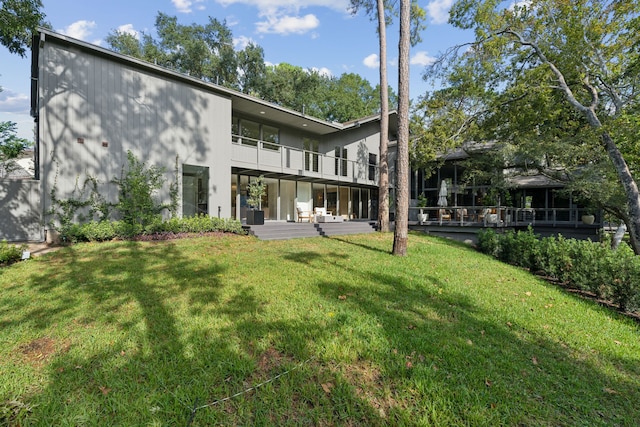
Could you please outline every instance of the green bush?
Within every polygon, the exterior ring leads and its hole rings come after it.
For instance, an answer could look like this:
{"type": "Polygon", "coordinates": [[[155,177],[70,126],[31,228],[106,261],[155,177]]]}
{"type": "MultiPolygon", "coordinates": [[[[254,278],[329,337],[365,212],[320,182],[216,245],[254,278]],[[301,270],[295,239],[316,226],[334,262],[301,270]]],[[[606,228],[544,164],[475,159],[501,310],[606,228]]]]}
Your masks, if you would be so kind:
{"type": "Polygon", "coordinates": [[[22,252],[26,249],[26,245],[20,245],[20,246],[8,244],[6,240],[2,240],[0,243],[0,265],[5,264],[10,264],[16,262],[20,260],[22,256],[22,252]]]}
{"type": "Polygon", "coordinates": [[[84,236],[84,240],[91,241],[104,241],[111,240],[117,237],[116,228],[117,223],[112,222],[108,221],[92,221],[82,225],[82,232],[84,236]]]}
{"type": "Polygon", "coordinates": [[[610,250],[610,243],[605,238],[603,242],[596,242],[571,239],[567,239],[562,236],[539,239],[530,227],[526,232],[522,231],[499,234],[490,229],[480,231],[478,235],[478,249],[503,261],[530,269],[567,284],[575,288],[593,293],[599,297],[608,299],[619,305],[620,309],[635,311],[640,309],[640,257],[636,256],[628,245],[622,245],[616,250],[610,250]]]}
{"type": "Polygon", "coordinates": [[[216,232],[222,232],[240,234],[245,234],[241,222],[234,219],[225,219],[210,217],[205,214],[186,218],[172,218],[164,221],[159,218],[154,219],[144,229],[141,224],[133,224],[123,221],[93,221],[82,224],[69,224],[60,235],[63,242],[74,243],[85,241],[105,241],[115,239],[130,239],[142,235],[151,236],[161,234],[199,233],[216,232]]]}

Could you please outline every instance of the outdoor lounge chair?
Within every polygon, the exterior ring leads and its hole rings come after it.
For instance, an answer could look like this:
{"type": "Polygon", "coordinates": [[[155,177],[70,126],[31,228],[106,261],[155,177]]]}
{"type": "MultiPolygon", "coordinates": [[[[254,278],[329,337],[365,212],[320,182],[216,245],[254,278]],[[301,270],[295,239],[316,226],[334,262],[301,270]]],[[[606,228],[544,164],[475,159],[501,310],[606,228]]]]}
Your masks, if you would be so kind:
{"type": "Polygon", "coordinates": [[[311,212],[307,211],[303,211],[300,207],[297,207],[297,214],[298,222],[302,222],[303,219],[305,219],[309,222],[311,222],[312,218],[311,212]]]}

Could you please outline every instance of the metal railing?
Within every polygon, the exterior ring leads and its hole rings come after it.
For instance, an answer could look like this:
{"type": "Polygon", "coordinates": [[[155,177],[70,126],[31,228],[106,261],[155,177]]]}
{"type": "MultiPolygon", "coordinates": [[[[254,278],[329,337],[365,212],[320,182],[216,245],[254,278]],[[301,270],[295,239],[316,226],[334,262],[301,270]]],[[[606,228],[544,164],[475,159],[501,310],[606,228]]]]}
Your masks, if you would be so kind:
{"type": "MultiPolygon", "coordinates": [[[[589,212],[583,208],[518,208],[498,206],[457,206],[453,207],[409,207],[409,221],[416,221],[421,224],[457,225],[461,226],[470,225],[481,225],[487,227],[510,227],[528,225],[544,225],[556,227],[578,227],[589,225],[583,217],[589,212]]],[[[597,213],[593,224],[597,226],[601,225],[601,214],[597,213]]]]}
{"type": "Polygon", "coordinates": [[[378,184],[378,165],[369,165],[366,161],[359,162],[286,145],[282,145],[232,134],[232,161],[256,169],[339,181],[372,185],[378,184]]]}

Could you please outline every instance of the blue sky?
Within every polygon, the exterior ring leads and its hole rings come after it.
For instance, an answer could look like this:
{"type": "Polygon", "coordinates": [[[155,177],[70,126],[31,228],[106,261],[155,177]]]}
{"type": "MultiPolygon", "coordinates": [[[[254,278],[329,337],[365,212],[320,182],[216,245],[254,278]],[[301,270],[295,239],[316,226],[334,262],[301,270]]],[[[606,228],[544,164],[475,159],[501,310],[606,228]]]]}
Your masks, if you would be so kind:
{"type": "MultiPolygon", "coordinates": [[[[205,23],[209,16],[225,21],[232,30],[236,47],[241,49],[250,40],[263,47],[265,60],[269,64],[288,63],[338,76],[346,72],[357,73],[375,85],[378,81],[378,43],[375,23],[362,13],[352,16],[348,11],[349,0],[113,0],[107,1],[43,0],[46,17],[55,31],[104,47],[108,47],[104,39],[113,30],[127,31],[136,34],[143,32],[155,35],[154,24],[158,11],[174,16],[183,24],[205,23]]],[[[419,3],[427,11],[428,25],[422,36],[423,41],[411,49],[411,97],[415,98],[432,88],[421,79],[423,70],[437,54],[454,45],[470,41],[472,36],[447,25],[448,11],[454,0],[424,0],[419,3]]],[[[33,122],[29,116],[30,94],[30,58],[21,58],[0,46],[0,86],[4,89],[0,94],[0,120],[18,122],[19,136],[33,140],[33,122]]],[[[397,43],[398,25],[393,25],[387,28],[388,42],[389,84],[397,88],[397,43]]]]}

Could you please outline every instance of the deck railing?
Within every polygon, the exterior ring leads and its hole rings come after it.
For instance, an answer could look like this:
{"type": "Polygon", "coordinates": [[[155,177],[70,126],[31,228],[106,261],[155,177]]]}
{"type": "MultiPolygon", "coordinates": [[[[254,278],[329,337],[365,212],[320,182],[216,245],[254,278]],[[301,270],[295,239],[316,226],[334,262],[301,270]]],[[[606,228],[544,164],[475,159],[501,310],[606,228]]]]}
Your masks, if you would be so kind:
{"type": "Polygon", "coordinates": [[[295,147],[277,144],[236,135],[232,135],[232,162],[236,165],[259,170],[263,170],[286,174],[291,174],[315,178],[319,178],[348,183],[355,183],[371,185],[376,185],[378,181],[378,166],[366,164],[366,160],[356,161],[345,159],[295,147]]]}
{"type": "MultiPolygon", "coordinates": [[[[510,227],[528,225],[569,226],[579,227],[586,225],[581,218],[589,212],[583,208],[519,208],[496,206],[457,206],[453,207],[410,207],[409,221],[416,221],[421,224],[456,225],[462,226],[469,225],[481,225],[487,227],[510,227]]],[[[601,215],[597,214],[594,223],[596,227],[601,224],[601,215]]]]}

